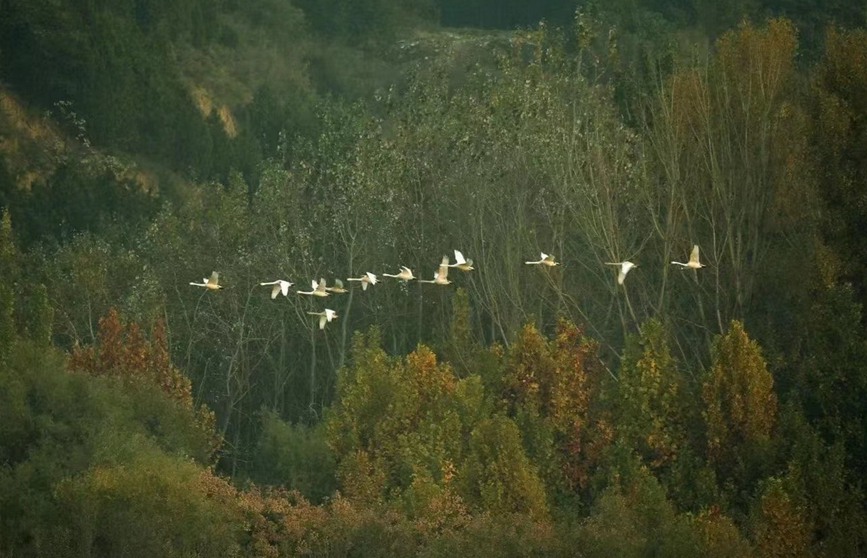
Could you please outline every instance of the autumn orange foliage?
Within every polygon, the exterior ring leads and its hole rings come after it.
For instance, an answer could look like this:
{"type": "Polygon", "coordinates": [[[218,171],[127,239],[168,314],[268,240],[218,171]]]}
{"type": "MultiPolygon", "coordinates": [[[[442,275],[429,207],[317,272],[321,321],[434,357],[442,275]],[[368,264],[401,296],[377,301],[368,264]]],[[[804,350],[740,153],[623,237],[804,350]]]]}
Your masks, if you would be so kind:
{"type": "Polygon", "coordinates": [[[194,414],[198,427],[213,437],[212,445],[215,452],[221,443],[215,429],[215,415],[204,404],[195,410],[191,382],[171,361],[165,324],[163,320],[157,320],[153,328],[150,339],[146,338],[139,325],[133,322],[124,323],[116,309],[112,308],[99,322],[99,330],[96,344],[84,347],[75,345],[68,361],[68,370],[94,376],[116,378],[132,384],[148,385],[156,387],[182,407],[194,414]]]}
{"type": "Polygon", "coordinates": [[[582,329],[566,320],[559,320],[554,341],[547,341],[532,324],[526,325],[510,350],[505,378],[505,397],[514,410],[521,408],[543,418],[554,429],[562,459],[561,472],[569,489],[586,486],[592,464],[601,456],[602,449],[614,438],[609,422],[601,418],[591,418],[591,398],[598,389],[599,368],[597,359],[598,345],[586,338],[582,329]],[[593,428],[588,427],[592,419],[596,421],[593,428]]]}

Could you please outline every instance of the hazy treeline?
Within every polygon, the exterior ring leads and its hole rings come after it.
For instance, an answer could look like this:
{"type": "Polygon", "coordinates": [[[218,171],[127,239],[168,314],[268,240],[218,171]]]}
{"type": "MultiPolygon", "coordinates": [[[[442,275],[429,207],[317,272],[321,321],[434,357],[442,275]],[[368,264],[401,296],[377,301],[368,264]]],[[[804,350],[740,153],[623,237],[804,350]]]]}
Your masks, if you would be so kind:
{"type": "Polygon", "coordinates": [[[467,21],[450,2],[270,2],[248,3],[2,3],[0,129],[11,139],[0,144],[0,386],[0,547],[9,555],[475,555],[567,555],[856,556],[865,552],[867,521],[861,478],[867,466],[865,275],[861,230],[867,156],[862,149],[867,79],[867,31],[823,24],[847,14],[779,3],[732,3],[732,28],[712,29],[702,23],[703,3],[639,3],[647,20],[629,19],[625,2],[606,9],[549,2],[544,13],[472,5],[484,19],[467,21]],[[403,264],[425,279],[454,248],[474,259],[475,272],[451,271],[449,287],[390,281],[316,302],[295,294],[272,300],[260,281],[287,278],[306,290],[310,281],[395,271],[403,264]],[[523,17],[550,21],[525,32],[440,31],[437,22],[488,27],[521,26],[523,17]],[[208,293],[187,284],[218,270],[225,290],[208,293]],[[321,332],[307,311],[337,309],[340,318],[321,332]],[[680,270],[694,243],[701,246],[704,270],[680,270]],[[543,250],[563,263],[550,270],[524,265],[543,250]],[[621,287],[610,263],[626,259],[638,264],[621,287]]]}

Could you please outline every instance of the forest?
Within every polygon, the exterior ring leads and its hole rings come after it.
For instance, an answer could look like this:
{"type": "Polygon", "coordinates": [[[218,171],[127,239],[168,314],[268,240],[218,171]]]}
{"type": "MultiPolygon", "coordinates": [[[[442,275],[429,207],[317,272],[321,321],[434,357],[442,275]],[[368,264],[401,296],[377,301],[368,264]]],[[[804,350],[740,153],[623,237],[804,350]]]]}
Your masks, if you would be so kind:
{"type": "Polygon", "coordinates": [[[867,555],[867,235],[867,4],[816,0],[82,0],[0,0],[0,556],[309,556],[854,557],[867,555]],[[405,265],[413,279],[394,278],[405,265]]]}

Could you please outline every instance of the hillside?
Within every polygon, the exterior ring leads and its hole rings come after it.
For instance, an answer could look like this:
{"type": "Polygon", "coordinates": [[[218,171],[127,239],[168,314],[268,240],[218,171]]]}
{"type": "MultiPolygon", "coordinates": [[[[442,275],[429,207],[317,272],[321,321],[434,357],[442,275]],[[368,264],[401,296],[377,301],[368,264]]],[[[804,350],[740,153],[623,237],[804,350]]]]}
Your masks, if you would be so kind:
{"type": "Polygon", "coordinates": [[[52,2],[0,2],[0,554],[14,556],[403,556],[859,556],[867,553],[867,503],[861,482],[867,465],[867,357],[865,212],[867,45],[863,8],[781,0],[579,3],[561,1],[323,0],[52,2]]]}

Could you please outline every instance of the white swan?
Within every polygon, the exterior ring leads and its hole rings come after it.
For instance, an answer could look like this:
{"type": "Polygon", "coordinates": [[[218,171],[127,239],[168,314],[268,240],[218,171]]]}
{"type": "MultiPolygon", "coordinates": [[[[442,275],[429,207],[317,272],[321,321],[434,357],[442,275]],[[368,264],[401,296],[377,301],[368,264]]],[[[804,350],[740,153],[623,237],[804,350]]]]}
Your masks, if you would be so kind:
{"type": "Polygon", "coordinates": [[[219,290],[224,287],[218,284],[218,273],[214,270],[209,278],[203,278],[202,283],[190,282],[190,285],[203,287],[210,290],[219,290]]]}
{"type": "Polygon", "coordinates": [[[620,268],[617,279],[618,284],[622,285],[627,275],[631,269],[639,265],[629,261],[624,261],[622,262],[606,262],[606,265],[611,265],[620,266],[620,268]]]}
{"type": "Polygon", "coordinates": [[[366,272],[363,276],[356,278],[348,278],[347,281],[361,282],[362,289],[366,292],[368,285],[375,285],[377,282],[377,276],[370,272],[366,272]]]}
{"type": "Polygon", "coordinates": [[[435,272],[433,280],[423,280],[419,279],[419,283],[430,283],[440,285],[447,285],[451,283],[448,279],[449,260],[448,256],[444,256],[437,272],[435,272]]]}
{"type": "Polygon", "coordinates": [[[548,255],[544,253],[541,253],[541,259],[537,261],[526,261],[525,263],[529,265],[543,265],[551,267],[555,266],[560,265],[559,262],[555,262],[554,256],[548,255]]]}
{"type": "Polygon", "coordinates": [[[325,279],[320,279],[320,282],[318,283],[314,280],[311,281],[312,287],[312,291],[295,291],[299,294],[316,296],[321,297],[327,297],[330,293],[326,289],[325,279]]]}
{"type": "Polygon", "coordinates": [[[330,322],[338,317],[337,313],[334,310],[326,308],[323,312],[307,312],[307,314],[312,315],[319,316],[319,329],[324,330],[326,323],[330,322]]]}
{"type": "Polygon", "coordinates": [[[458,250],[454,250],[455,259],[455,263],[447,266],[449,267],[453,267],[461,270],[466,272],[474,270],[473,263],[473,259],[465,259],[462,253],[458,250]]]}
{"type": "Polygon", "coordinates": [[[270,282],[261,282],[260,285],[265,286],[273,285],[271,294],[271,298],[274,299],[282,292],[283,296],[288,296],[289,288],[293,283],[283,280],[277,280],[270,282]]]}
{"type": "Polygon", "coordinates": [[[398,274],[394,274],[382,273],[383,276],[396,278],[404,281],[408,281],[414,279],[415,279],[411,270],[407,267],[401,265],[401,270],[398,274]]]}
{"type": "Polygon", "coordinates": [[[706,266],[700,263],[699,256],[699,247],[696,243],[693,248],[688,262],[684,263],[682,262],[672,261],[671,264],[677,265],[688,268],[696,269],[696,270],[706,266]]]}
{"type": "Polygon", "coordinates": [[[339,294],[343,294],[349,291],[343,287],[343,282],[339,279],[334,279],[335,286],[331,287],[325,287],[326,291],[333,293],[339,294]]]}

